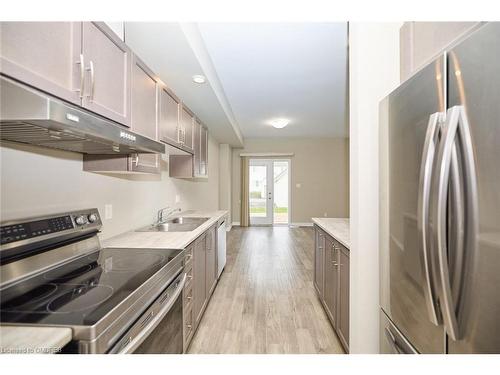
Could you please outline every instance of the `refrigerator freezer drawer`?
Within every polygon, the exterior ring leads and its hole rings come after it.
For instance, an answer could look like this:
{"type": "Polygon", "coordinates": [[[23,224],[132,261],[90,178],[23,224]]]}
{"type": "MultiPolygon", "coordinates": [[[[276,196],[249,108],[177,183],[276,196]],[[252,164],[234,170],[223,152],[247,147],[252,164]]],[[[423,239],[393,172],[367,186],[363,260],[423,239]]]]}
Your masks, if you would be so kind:
{"type": "Polygon", "coordinates": [[[419,354],[415,349],[390,320],[385,314],[382,309],[380,312],[380,353],[383,354],[419,354]]]}

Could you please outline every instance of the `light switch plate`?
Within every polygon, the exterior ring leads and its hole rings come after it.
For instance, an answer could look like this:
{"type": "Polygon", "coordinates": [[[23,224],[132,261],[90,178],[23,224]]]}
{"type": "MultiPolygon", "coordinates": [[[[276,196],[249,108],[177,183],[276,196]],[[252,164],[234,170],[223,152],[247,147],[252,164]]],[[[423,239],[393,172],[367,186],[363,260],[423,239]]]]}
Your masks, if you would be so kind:
{"type": "Polygon", "coordinates": [[[296,188],[301,188],[301,183],[297,183],[296,186],[296,188]]]}
{"type": "Polygon", "coordinates": [[[180,203],[181,200],[180,195],[175,195],[175,203],[180,203]]]}
{"type": "Polygon", "coordinates": [[[105,219],[107,220],[112,219],[112,205],[110,204],[106,204],[105,207],[105,219]]]}

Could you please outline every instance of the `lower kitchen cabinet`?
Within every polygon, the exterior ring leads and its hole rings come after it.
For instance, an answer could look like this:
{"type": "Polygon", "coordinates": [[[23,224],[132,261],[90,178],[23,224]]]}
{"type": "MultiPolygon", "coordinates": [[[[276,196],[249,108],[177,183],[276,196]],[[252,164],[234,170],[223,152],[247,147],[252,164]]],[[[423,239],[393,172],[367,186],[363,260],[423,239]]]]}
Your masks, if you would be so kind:
{"type": "Polygon", "coordinates": [[[333,237],[315,225],[314,229],[315,233],[314,266],[314,285],[320,300],[335,331],[347,352],[349,347],[349,250],[341,244],[333,237]]]}
{"type": "Polygon", "coordinates": [[[185,268],[186,276],[186,283],[183,291],[184,309],[184,351],[186,352],[193,336],[203,316],[204,312],[217,283],[217,244],[216,240],[217,230],[217,225],[213,225],[186,248],[185,268]]]}

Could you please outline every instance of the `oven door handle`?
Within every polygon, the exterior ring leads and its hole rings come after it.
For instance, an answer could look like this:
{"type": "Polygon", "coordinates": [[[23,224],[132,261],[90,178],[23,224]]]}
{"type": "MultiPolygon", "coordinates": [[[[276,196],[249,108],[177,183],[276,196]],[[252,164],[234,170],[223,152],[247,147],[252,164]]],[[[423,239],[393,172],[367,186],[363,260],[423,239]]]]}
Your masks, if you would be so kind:
{"type": "Polygon", "coordinates": [[[165,305],[158,313],[155,318],[151,319],[149,322],[139,334],[133,338],[116,353],[121,354],[125,354],[132,353],[148,336],[156,327],[160,322],[168,313],[172,307],[175,302],[182,292],[186,281],[186,273],[184,273],[181,280],[176,288],[175,292],[171,297],[166,300],[160,302],[165,305]]]}

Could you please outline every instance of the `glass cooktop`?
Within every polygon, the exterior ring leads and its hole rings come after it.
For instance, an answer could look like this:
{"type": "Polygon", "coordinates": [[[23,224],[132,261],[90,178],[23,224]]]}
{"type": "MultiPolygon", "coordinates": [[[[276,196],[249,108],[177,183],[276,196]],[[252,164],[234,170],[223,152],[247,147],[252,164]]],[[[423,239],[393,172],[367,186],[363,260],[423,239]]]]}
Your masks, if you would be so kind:
{"type": "Polygon", "coordinates": [[[6,323],[29,323],[75,325],[93,325],[138,288],[147,280],[182,252],[179,250],[151,249],[109,249],[100,250],[82,257],[1,291],[0,321],[6,323]]]}

